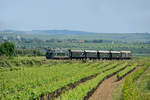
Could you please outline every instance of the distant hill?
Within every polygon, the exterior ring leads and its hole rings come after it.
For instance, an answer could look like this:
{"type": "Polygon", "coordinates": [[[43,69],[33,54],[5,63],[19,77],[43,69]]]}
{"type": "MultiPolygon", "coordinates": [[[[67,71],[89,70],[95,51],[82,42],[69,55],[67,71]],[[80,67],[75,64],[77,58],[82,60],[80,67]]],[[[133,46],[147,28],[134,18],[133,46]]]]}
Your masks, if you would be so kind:
{"type": "Polygon", "coordinates": [[[86,34],[95,33],[93,32],[88,32],[80,31],[66,30],[32,30],[32,33],[35,34],[86,34]]]}
{"type": "Polygon", "coordinates": [[[11,32],[19,34],[87,34],[96,33],[94,32],[89,32],[81,31],[67,30],[39,30],[25,31],[11,30],[2,30],[4,31],[0,31],[1,32],[11,32]]]}
{"type": "Polygon", "coordinates": [[[1,30],[0,32],[11,32],[19,34],[76,34],[80,35],[85,34],[117,34],[115,35],[119,34],[123,35],[121,34],[131,34],[129,35],[134,34],[139,34],[137,35],[141,34],[145,35],[143,34],[150,34],[150,33],[107,33],[93,32],[80,31],[76,30],[34,30],[30,31],[16,30],[11,30],[7,29],[9,30],[2,30],[4,31],[1,30]]]}
{"type": "MultiPolygon", "coordinates": [[[[129,43],[141,42],[144,43],[150,43],[150,33],[104,33],[88,32],[81,31],[67,30],[39,30],[25,31],[9,30],[3,30],[5,31],[0,31],[0,33],[12,33],[14,33],[10,35],[14,35],[18,34],[22,36],[20,37],[31,39],[35,38],[43,40],[55,39],[59,39],[63,40],[66,39],[70,39],[87,40],[97,40],[101,39],[105,41],[113,41],[129,43]]],[[[3,34],[0,34],[1,35],[3,34]]]]}

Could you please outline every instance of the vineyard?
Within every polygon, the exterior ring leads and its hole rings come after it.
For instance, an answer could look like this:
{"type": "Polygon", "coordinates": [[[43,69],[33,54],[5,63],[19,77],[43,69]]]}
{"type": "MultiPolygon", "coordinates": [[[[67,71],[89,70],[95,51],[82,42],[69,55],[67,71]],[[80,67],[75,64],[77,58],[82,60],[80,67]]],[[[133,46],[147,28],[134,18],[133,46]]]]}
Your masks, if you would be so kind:
{"type": "Polygon", "coordinates": [[[87,100],[94,92],[103,82],[103,81],[108,79],[113,76],[117,77],[117,81],[124,79],[126,80],[123,84],[123,90],[122,94],[124,100],[140,100],[142,93],[140,95],[136,90],[135,86],[136,80],[144,73],[146,69],[147,70],[150,65],[150,63],[148,63],[149,59],[148,58],[142,59],[141,58],[133,60],[118,60],[120,61],[114,60],[111,61],[107,60],[91,60],[87,61],[77,60],[46,60],[45,58],[27,57],[18,57],[20,58],[15,58],[8,61],[6,60],[1,60],[0,65],[4,67],[0,67],[0,99],[3,100],[54,100],[87,100]]]}
{"type": "Polygon", "coordinates": [[[0,100],[150,100],[150,5],[150,0],[0,0],[0,76],[0,100]]]}

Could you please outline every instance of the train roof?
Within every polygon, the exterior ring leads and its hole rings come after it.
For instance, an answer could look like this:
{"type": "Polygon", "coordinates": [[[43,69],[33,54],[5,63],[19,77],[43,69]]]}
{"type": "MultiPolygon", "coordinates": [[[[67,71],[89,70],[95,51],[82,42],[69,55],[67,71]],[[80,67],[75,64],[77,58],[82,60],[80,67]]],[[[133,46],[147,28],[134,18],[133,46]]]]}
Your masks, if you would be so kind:
{"type": "Polygon", "coordinates": [[[98,51],[100,53],[110,53],[110,51],[100,51],[102,50],[98,51]]]}
{"type": "Polygon", "coordinates": [[[67,52],[68,52],[68,50],[62,49],[55,49],[55,51],[54,49],[55,53],[67,52]]]}
{"type": "MultiPolygon", "coordinates": [[[[71,50],[71,52],[85,52],[83,51],[87,52],[96,53],[96,52],[103,53],[131,53],[131,51],[110,51],[98,50],[100,51],[94,50],[71,50]]],[[[55,53],[60,52],[68,52],[68,50],[66,49],[47,49],[50,50],[57,52],[55,53]]]]}
{"type": "Polygon", "coordinates": [[[71,52],[84,52],[84,50],[71,50],[71,52]]]}
{"type": "Polygon", "coordinates": [[[85,50],[85,52],[89,52],[94,53],[98,51],[94,50],[85,50]]]}
{"type": "Polygon", "coordinates": [[[120,51],[111,51],[111,53],[120,53],[120,51]]]}
{"type": "Polygon", "coordinates": [[[131,51],[121,51],[121,53],[131,53],[131,51]]]}

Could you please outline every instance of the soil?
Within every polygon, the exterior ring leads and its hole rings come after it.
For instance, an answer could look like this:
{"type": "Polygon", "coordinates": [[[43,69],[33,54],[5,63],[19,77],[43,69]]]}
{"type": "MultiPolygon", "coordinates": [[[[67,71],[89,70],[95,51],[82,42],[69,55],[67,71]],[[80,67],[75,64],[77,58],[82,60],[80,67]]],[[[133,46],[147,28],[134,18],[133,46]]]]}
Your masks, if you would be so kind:
{"type": "MultiPolygon", "coordinates": [[[[113,76],[103,81],[96,90],[93,94],[89,99],[90,100],[112,100],[112,97],[115,87],[119,84],[123,83],[125,78],[121,79],[122,80],[117,81],[117,79],[116,75],[113,76]]],[[[135,70],[130,73],[130,74],[136,71],[138,68],[135,69],[135,70]]]]}

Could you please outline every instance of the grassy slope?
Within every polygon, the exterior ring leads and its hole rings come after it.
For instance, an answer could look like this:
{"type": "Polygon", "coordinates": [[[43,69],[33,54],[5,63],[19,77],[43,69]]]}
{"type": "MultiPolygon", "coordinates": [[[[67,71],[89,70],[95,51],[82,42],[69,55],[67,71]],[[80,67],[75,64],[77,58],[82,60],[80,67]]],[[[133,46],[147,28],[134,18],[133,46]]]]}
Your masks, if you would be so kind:
{"type": "MultiPolygon", "coordinates": [[[[146,70],[136,82],[136,89],[140,92],[144,93],[145,95],[149,95],[150,97],[150,68],[146,70]]],[[[122,92],[123,84],[122,82],[121,84],[117,85],[114,92],[113,96],[113,100],[122,100],[122,94],[123,96],[122,92]]],[[[150,58],[146,57],[137,57],[139,58],[135,57],[137,58],[136,61],[140,63],[139,67],[142,67],[143,64],[149,62],[150,58]]]]}
{"type": "Polygon", "coordinates": [[[150,96],[150,68],[148,68],[141,77],[137,80],[136,85],[137,91],[144,93],[146,95],[150,96]]]}

